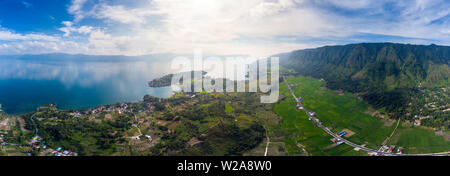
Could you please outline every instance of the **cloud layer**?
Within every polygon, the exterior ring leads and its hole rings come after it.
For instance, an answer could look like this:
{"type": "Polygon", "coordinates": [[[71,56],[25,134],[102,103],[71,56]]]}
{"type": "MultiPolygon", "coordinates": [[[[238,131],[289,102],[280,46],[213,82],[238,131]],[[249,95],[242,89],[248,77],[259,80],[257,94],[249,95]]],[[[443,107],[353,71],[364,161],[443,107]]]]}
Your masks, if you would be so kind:
{"type": "Polygon", "coordinates": [[[197,48],[202,49],[205,53],[222,54],[247,54],[257,56],[263,56],[298,49],[315,47],[324,45],[379,41],[425,44],[433,43],[446,45],[450,44],[450,4],[444,0],[381,0],[375,1],[363,0],[359,1],[345,0],[249,0],[242,1],[226,0],[151,0],[139,0],[128,2],[115,0],[111,1],[99,0],[94,2],[83,0],[72,0],[66,11],[73,16],[73,21],[64,21],[58,29],[62,33],[52,35],[35,33],[19,34],[5,28],[0,28],[0,54],[58,52],[94,54],[111,54],[140,55],[154,53],[190,53],[197,48]],[[99,25],[94,25],[91,21],[97,21],[99,25]]]}

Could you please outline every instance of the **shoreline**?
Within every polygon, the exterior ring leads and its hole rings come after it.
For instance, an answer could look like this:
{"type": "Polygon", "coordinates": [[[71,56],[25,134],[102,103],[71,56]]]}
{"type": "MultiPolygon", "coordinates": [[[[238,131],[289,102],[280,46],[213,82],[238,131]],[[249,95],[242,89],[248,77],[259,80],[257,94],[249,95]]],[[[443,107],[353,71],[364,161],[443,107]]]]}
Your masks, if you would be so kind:
{"type": "MultiPolygon", "coordinates": [[[[64,107],[57,107],[58,106],[58,103],[49,103],[41,105],[38,105],[33,108],[35,110],[31,111],[24,112],[12,113],[8,112],[3,109],[3,104],[0,104],[0,114],[2,113],[6,115],[18,116],[27,114],[32,113],[36,113],[37,108],[44,107],[53,104],[55,104],[58,110],[63,111],[86,111],[97,108],[103,106],[109,106],[111,105],[125,103],[125,104],[136,103],[144,101],[144,97],[148,95],[154,97],[162,99],[166,99],[171,97],[175,95],[175,94],[172,90],[169,97],[157,97],[153,95],[147,94],[146,94],[139,99],[138,100],[130,101],[120,101],[113,103],[104,103],[97,105],[91,106],[84,108],[77,108],[67,107],[67,108],[63,106],[64,107]]],[[[166,86],[168,87],[149,87],[152,88],[170,88],[170,86],[166,86]]]]}

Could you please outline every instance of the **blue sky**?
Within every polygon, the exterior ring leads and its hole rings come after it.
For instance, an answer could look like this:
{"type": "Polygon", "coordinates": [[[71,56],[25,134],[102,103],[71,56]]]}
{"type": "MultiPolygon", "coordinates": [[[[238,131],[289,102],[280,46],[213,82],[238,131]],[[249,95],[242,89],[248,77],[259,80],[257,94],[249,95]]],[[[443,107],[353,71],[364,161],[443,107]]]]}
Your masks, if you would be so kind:
{"type": "Polygon", "coordinates": [[[230,55],[239,54],[262,56],[299,49],[330,45],[365,42],[394,42],[401,43],[450,45],[450,0],[283,0],[132,0],[0,0],[0,54],[81,53],[85,54],[132,55],[140,55],[156,53],[192,53],[194,49],[202,49],[205,53],[230,55]]]}

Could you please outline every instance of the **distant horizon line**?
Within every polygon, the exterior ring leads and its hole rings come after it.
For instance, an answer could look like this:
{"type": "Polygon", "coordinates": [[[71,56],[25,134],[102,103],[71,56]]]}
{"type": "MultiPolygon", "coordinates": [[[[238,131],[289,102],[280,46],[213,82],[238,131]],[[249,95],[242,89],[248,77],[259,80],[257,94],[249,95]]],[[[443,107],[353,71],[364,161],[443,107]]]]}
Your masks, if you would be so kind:
{"type": "MultiPolygon", "coordinates": [[[[192,55],[192,52],[191,54],[181,53],[175,53],[165,52],[148,54],[140,55],[135,55],[113,54],[97,54],[75,53],[54,52],[52,52],[54,53],[43,53],[35,54],[31,53],[19,54],[0,54],[0,56],[31,56],[54,55],[61,55],[78,56],[82,55],[83,56],[96,56],[119,57],[138,57],[164,55],[174,55],[181,56],[192,55]]],[[[334,45],[326,45],[315,47],[299,49],[292,50],[283,52],[275,53],[265,57],[275,56],[276,55],[294,52],[295,51],[308,50],[321,48],[325,47],[348,46],[348,45],[369,44],[393,44],[404,45],[425,46],[429,46],[450,47],[450,46],[431,43],[432,44],[416,44],[410,43],[388,42],[361,42],[359,43],[336,44],[334,45]]],[[[207,57],[210,56],[251,56],[248,54],[218,54],[204,53],[207,57]]]]}

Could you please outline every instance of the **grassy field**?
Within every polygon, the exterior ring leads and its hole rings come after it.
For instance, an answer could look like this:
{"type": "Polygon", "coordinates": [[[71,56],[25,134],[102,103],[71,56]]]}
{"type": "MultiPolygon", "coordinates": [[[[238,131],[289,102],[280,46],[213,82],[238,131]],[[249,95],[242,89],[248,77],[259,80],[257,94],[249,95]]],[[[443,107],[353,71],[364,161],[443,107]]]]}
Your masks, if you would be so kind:
{"type": "Polygon", "coordinates": [[[394,145],[398,147],[404,147],[404,153],[412,154],[425,153],[434,153],[445,152],[450,151],[450,140],[446,140],[444,136],[440,136],[436,135],[434,130],[421,128],[422,127],[406,127],[400,126],[398,130],[391,140],[390,145],[394,145]]]}
{"type": "MultiPolygon", "coordinates": [[[[296,96],[303,98],[303,104],[306,109],[311,110],[317,113],[320,120],[334,132],[339,132],[345,129],[350,130],[356,134],[346,138],[350,141],[371,148],[378,149],[380,145],[392,132],[396,123],[389,123],[385,120],[368,115],[369,110],[374,111],[370,107],[355,95],[344,92],[326,89],[324,86],[325,82],[312,78],[299,76],[297,77],[287,77],[287,81],[291,86],[296,96]]],[[[279,103],[274,106],[274,111],[283,118],[279,125],[270,128],[274,131],[278,131],[279,134],[284,133],[285,137],[284,141],[286,150],[289,155],[329,155],[333,156],[362,155],[367,155],[367,152],[361,151],[355,151],[354,148],[347,145],[333,146],[331,141],[331,137],[311,123],[305,113],[296,109],[296,102],[289,93],[287,85],[283,82],[280,86],[280,92],[283,98],[279,103]],[[302,146],[306,149],[307,154],[302,150],[302,146]]],[[[393,145],[404,148],[404,153],[416,154],[419,153],[430,153],[450,151],[450,140],[448,140],[449,131],[439,136],[432,130],[419,127],[404,126],[400,125],[396,132],[387,145],[393,145]]],[[[378,112],[384,114],[382,109],[378,112]]]]}
{"type": "MultiPolygon", "coordinates": [[[[377,148],[390,134],[395,126],[385,126],[383,121],[379,118],[373,117],[365,113],[369,107],[355,96],[347,93],[343,94],[336,91],[330,90],[323,88],[324,82],[314,79],[300,76],[298,77],[288,77],[287,80],[292,87],[296,95],[303,98],[303,104],[306,109],[314,111],[318,114],[318,118],[327,126],[331,127],[334,132],[338,132],[344,129],[348,129],[356,133],[347,139],[358,144],[366,144],[367,147],[377,148]]],[[[284,118],[279,126],[288,136],[285,141],[287,150],[290,155],[302,154],[303,152],[299,146],[304,146],[309,155],[365,155],[367,152],[353,150],[354,148],[345,145],[337,146],[332,146],[331,137],[308,120],[308,116],[302,111],[296,109],[296,102],[289,93],[288,89],[285,83],[280,84],[280,91],[285,97],[279,104],[275,105],[274,111],[284,118]]]]}

